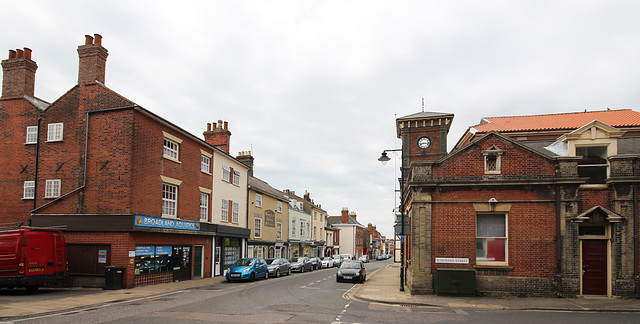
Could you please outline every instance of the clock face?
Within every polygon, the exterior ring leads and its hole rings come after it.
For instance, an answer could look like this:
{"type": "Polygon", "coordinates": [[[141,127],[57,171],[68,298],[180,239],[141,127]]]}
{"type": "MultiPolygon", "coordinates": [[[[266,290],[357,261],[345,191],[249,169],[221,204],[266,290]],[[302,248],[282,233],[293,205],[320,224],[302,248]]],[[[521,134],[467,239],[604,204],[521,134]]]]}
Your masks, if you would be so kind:
{"type": "Polygon", "coordinates": [[[420,138],[419,137],[417,144],[420,149],[426,149],[430,147],[431,143],[430,137],[424,136],[420,138]]]}

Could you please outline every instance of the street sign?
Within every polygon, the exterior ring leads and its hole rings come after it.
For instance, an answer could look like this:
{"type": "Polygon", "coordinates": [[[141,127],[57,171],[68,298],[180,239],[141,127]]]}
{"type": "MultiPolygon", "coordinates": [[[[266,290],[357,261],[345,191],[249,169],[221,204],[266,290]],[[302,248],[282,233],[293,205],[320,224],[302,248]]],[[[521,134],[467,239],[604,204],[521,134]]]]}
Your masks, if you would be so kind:
{"type": "Polygon", "coordinates": [[[395,224],[395,229],[396,235],[410,235],[410,228],[408,223],[402,224],[399,223],[395,224]]]}

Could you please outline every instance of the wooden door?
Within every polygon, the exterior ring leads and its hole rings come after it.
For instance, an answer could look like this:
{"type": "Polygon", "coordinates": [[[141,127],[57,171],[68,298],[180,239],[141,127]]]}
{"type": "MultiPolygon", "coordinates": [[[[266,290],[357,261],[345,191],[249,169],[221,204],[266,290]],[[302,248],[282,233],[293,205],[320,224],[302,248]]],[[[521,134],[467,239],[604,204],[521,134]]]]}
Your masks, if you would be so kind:
{"type": "Polygon", "coordinates": [[[607,295],[607,240],[582,240],[582,295],[607,295]]]}

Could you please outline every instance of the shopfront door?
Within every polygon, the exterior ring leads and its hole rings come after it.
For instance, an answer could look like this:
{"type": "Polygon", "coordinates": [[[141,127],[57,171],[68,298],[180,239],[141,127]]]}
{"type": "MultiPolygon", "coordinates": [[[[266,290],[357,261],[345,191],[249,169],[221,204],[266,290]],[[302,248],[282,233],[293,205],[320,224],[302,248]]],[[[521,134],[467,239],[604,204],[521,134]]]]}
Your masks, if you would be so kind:
{"type": "Polygon", "coordinates": [[[607,295],[607,240],[582,240],[582,295],[607,295]]]}
{"type": "Polygon", "coordinates": [[[193,269],[194,267],[193,276],[195,278],[201,278],[203,274],[203,268],[204,262],[203,258],[204,256],[203,249],[204,251],[204,246],[194,246],[194,250],[193,269]]]}
{"type": "Polygon", "coordinates": [[[187,246],[173,246],[173,252],[171,265],[173,268],[173,279],[178,281],[189,280],[191,279],[191,247],[187,246]]]}

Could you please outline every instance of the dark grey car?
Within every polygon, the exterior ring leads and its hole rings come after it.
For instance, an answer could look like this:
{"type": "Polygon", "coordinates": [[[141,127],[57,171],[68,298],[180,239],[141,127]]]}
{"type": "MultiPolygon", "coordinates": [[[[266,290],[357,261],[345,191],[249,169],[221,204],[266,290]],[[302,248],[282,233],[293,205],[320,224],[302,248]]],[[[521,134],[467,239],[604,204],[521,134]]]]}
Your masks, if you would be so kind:
{"type": "Polygon", "coordinates": [[[348,281],[354,281],[362,283],[366,280],[366,271],[363,262],[359,261],[348,260],[344,260],[337,272],[336,280],[337,282],[348,281]]]}
{"type": "Polygon", "coordinates": [[[279,277],[282,275],[291,275],[291,269],[289,261],[283,258],[277,258],[275,259],[266,259],[269,275],[271,277],[279,277]]]}
{"type": "Polygon", "coordinates": [[[292,258],[290,261],[291,271],[298,272],[312,271],[313,270],[313,266],[309,258],[307,257],[295,257],[297,258],[292,258]]]}

